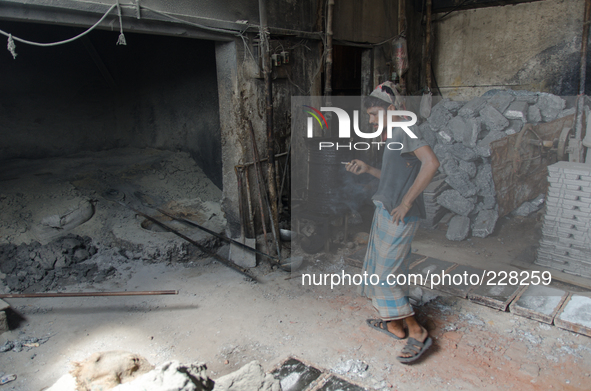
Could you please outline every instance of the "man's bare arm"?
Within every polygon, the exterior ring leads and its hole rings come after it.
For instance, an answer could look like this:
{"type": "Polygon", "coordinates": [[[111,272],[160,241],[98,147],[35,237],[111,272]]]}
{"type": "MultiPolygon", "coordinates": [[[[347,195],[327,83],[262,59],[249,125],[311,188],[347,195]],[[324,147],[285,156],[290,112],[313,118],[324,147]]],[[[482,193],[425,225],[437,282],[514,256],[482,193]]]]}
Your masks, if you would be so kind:
{"type": "Polygon", "coordinates": [[[393,217],[393,222],[398,223],[398,220],[402,222],[406,214],[410,209],[414,200],[424,191],[431,181],[440,165],[439,161],[429,146],[425,145],[425,146],[420,147],[414,151],[415,156],[421,161],[421,168],[413,184],[404,196],[400,205],[393,209],[391,213],[393,217]]]}
{"type": "Polygon", "coordinates": [[[367,173],[379,179],[381,175],[381,170],[371,166],[364,162],[358,159],[354,159],[345,167],[347,171],[349,171],[357,175],[359,175],[363,173],[367,173]]]}

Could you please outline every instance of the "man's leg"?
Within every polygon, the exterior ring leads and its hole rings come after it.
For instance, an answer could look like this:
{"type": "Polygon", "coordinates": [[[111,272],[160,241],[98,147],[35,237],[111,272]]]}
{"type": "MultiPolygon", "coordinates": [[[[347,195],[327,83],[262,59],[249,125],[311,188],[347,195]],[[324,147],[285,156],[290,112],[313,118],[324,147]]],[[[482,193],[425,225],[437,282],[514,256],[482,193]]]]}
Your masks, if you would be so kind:
{"type": "Polygon", "coordinates": [[[384,322],[386,325],[386,327],[389,332],[397,336],[398,338],[403,339],[407,336],[406,331],[404,327],[403,319],[396,320],[384,321],[378,319],[372,323],[374,327],[384,328],[384,322]]]}
{"type": "Polygon", "coordinates": [[[400,338],[404,338],[406,336],[406,332],[404,328],[403,320],[394,320],[388,322],[387,325],[389,331],[394,334],[398,337],[400,338]]]}
{"type": "MultiPolygon", "coordinates": [[[[413,338],[419,342],[424,343],[428,337],[428,331],[422,326],[417,322],[414,316],[411,316],[404,319],[408,327],[409,338],[413,338]]],[[[410,357],[414,354],[401,352],[398,357],[410,357]]]]}

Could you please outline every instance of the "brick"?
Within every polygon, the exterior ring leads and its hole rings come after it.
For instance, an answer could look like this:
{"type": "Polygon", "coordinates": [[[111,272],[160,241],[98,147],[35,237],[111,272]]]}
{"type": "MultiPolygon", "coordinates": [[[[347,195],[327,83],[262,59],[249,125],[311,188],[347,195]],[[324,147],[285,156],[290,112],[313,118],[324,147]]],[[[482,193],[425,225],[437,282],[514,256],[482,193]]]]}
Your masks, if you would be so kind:
{"type": "Polygon", "coordinates": [[[527,118],[528,106],[527,102],[519,101],[515,101],[505,110],[504,115],[507,119],[520,120],[525,123],[527,122],[527,118]]]}
{"type": "Polygon", "coordinates": [[[473,149],[469,148],[462,144],[456,143],[451,146],[450,151],[451,154],[461,160],[471,162],[479,159],[479,156],[473,149]]]}
{"type": "Polygon", "coordinates": [[[530,106],[528,109],[527,116],[528,122],[531,123],[536,124],[542,121],[542,117],[538,107],[536,106],[530,106]]]}
{"type": "Polygon", "coordinates": [[[509,126],[509,122],[507,118],[506,118],[492,106],[487,104],[480,112],[480,116],[482,120],[485,127],[491,131],[501,131],[509,126]]]}
{"type": "Polygon", "coordinates": [[[515,100],[517,101],[521,101],[526,102],[531,105],[537,103],[538,99],[538,93],[537,93],[526,91],[520,90],[522,91],[516,91],[515,94],[515,100]]]}
{"type": "Polygon", "coordinates": [[[445,180],[452,188],[456,190],[464,197],[470,197],[477,194],[479,189],[475,184],[471,182],[469,177],[467,173],[463,171],[457,171],[452,175],[448,175],[445,180]]]}
{"type": "Polygon", "coordinates": [[[457,113],[459,109],[464,106],[465,102],[459,101],[453,101],[446,98],[439,103],[442,105],[453,114],[457,113]]]}
{"type": "Polygon", "coordinates": [[[456,116],[451,119],[447,125],[447,127],[453,136],[453,137],[456,142],[463,142],[464,139],[467,133],[469,133],[469,126],[461,116],[456,116]]]}
{"type": "Polygon", "coordinates": [[[470,218],[463,216],[454,216],[450,221],[446,235],[446,239],[454,241],[461,241],[467,238],[469,234],[470,230],[470,218]]]}
{"type": "Polygon", "coordinates": [[[479,188],[478,195],[483,196],[495,196],[495,187],[492,174],[492,166],[487,163],[485,164],[481,164],[478,168],[478,172],[474,180],[475,185],[479,188]]]}
{"type": "Polygon", "coordinates": [[[479,97],[471,100],[462,107],[458,112],[458,114],[465,118],[473,118],[477,116],[482,108],[486,105],[488,99],[484,97],[479,97]]]}
{"type": "Polygon", "coordinates": [[[521,131],[524,125],[523,121],[519,120],[509,120],[509,126],[503,131],[508,135],[510,135],[518,133],[521,131]]]}
{"type": "Polygon", "coordinates": [[[455,213],[463,216],[467,216],[474,208],[475,204],[471,201],[465,198],[456,190],[445,190],[437,199],[437,203],[449,210],[455,213]]]}
{"type": "Polygon", "coordinates": [[[453,136],[449,130],[450,129],[443,129],[437,133],[437,137],[440,142],[444,144],[452,144],[453,142],[453,136]]]}
{"type": "Polygon", "coordinates": [[[459,161],[458,169],[467,173],[470,178],[474,178],[476,176],[477,172],[477,167],[475,163],[462,160],[459,161]]]}
{"type": "Polygon", "coordinates": [[[467,130],[463,140],[463,144],[468,147],[472,148],[476,147],[477,142],[482,129],[482,120],[478,117],[476,118],[469,118],[464,120],[467,126],[467,130]]]}
{"type": "Polygon", "coordinates": [[[543,120],[547,122],[553,121],[562,111],[565,107],[566,101],[559,97],[551,94],[545,93],[540,93],[538,99],[537,103],[535,105],[539,110],[541,114],[543,120]]]}
{"type": "Polygon", "coordinates": [[[493,233],[498,219],[498,212],[494,210],[483,210],[479,212],[477,217],[472,227],[472,235],[474,236],[483,238],[493,233]]]}
{"type": "Polygon", "coordinates": [[[440,130],[444,128],[453,117],[452,113],[440,103],[440,104],[435,105],[431,111],[431,113],[427,120],[434,130],[440,130]]]}
{"type": "Polygon", "coordinates": [[[495,108],[495,109],[501,113],[503,113],[512,102],[514,101],[515,97],[509,93],[499,92],[493,96],[489,99],[488,104],[495,108]]]}

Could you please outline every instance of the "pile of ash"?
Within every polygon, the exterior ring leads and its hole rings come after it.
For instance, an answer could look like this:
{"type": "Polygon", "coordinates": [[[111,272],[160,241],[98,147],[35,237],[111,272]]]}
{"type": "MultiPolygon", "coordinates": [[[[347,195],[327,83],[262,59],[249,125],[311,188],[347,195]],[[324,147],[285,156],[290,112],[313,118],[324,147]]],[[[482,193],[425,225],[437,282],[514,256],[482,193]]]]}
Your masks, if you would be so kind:
{"type": "Polygon", "coordinates": [[[87,260],[97,253],[97,248],[92,245],[92,240],[89,236],[84,237],[69,234],[44,245],[37,242],[19,245],[9,244],[0,245],[0,271],[6,276],[2,279],[11,292],[42,292],[55,289],[61,286],[78,283],[98,283],[103,281],[108,277],[116,273],[116,269],[112,266],[107,269],[100,270],[97,264],[87,260]]]}

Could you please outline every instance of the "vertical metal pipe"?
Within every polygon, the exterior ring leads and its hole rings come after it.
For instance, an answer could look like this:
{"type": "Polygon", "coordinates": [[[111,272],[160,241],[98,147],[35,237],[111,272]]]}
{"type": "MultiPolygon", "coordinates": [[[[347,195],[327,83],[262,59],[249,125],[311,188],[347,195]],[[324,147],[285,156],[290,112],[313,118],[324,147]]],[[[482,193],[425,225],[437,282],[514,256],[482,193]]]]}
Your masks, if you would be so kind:
{"type": "Polygon", "coordinates": [[[256,232],[254,224],[254,214],[252,202],[251,198],[251,194],[249,174],[249,166],[246,166],[244,170],[245,170],[245,178],[247,195],[248,211],[248,217],[250,229],[250,238],[256,238],[256,232]]]}
{"type": "Polygon", "coordinates": [[[432,10],[432,0],[426,0],[426,39],[425,43],[426,59],[425,68],[426,76],[425,80],[428,89],[431,90],[432,86],[432,69],[431,54],[432,56],[431,47],[431,32],[432,10]]]}
{"type": "Polygon", "coordinates": [[[587,50],[589,35],[589,24],[591,17],[591,0],[586,0],[585,4],[585,8],[583,28],[582,37],[581,58],[580,75],[580,79],[579,94],[585,94],[586,73],[587,55],[587,50]]]}
{"type": "Polygon", "coordinates": [[[237,180],[238,194],[239,205],[240,225],[240,238],[243,244],[244,243],[245,235],[245,220],[244,216],[243,197],[242,195],[243,191],[242,178],[242,174],[235,165],[234,169],[237,180]]]}
{"type": "Polygon", "coordinates": [[[266,5],[264,0],[259,0],[259,12],[260,24],[261,46],[263,57],[263,72],[265,88],[266,104],[266,122],[267,138],[268,172],[268,186],[271,210],[272,227],[274,236],[278,238],[279,234],[278,228],[279,224],[278,217],[278,209],[276,177],[275,162],[273,119],[273,102],[271,72],[271,65],[269,53],[270,50],[268,38],[269,34],[267,22],[267,18],[266,5]]]}
{"type": "MultiPolygon", "coordinates": [[[[398,34],[402,34],[406,28],[406,19],[405,15],[406,3],[405,5],[406,0],[398,0],[398,34]]],[[[406,95],[406,85],[405,78],[403,75],[399,75],[399,83],[402,95],[406,95]]]]}
{"type": "MultiPolygon", "coordinates": [[[[326,35],[326,54],[325,71],[325,96],[328,97],[332,96],[332,77],[333,55],[333,33],[332,29],[333,19],[334,0],[328,0],[327,20],[326,35]]],[[[329,97],[326,104],[330,107],[330,99],[329,97]]]]}

